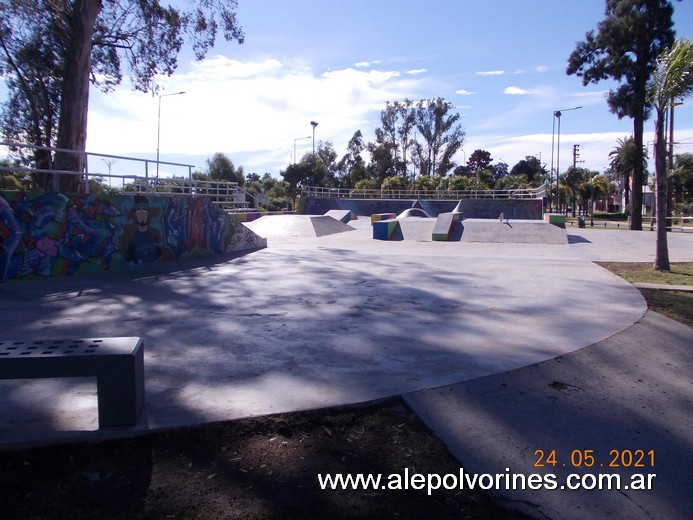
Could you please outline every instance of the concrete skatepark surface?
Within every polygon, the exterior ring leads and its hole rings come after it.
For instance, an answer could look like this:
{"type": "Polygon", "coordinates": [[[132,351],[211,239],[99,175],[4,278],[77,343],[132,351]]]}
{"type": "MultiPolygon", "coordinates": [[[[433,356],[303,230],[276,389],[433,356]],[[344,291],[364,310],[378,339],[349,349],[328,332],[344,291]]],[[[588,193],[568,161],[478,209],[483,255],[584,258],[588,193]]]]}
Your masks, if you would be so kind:
{"type": "MultiPolygon", "coordinates": [[[[619,517],[684,518],[691,507],[692,486],[683,473],[691,454],[690,373],[691,330],[649,312],[638,290],[590,261],[652,261],[655,233],[568,229],[568,244],[498,244],[451,242],[387,242],[372,240],[369,218],[358,218],[350,232],[310,237],[270,237],[266,249],[238,256],[224,256],[65,279],[0,285],[0,327],[6,339],[119,336],[143,336],[145,345],[146,403],[142,418],[134,428],[97,430],[95,386],[92,379],[0,381],[4,405],[0,415],[0,442],[6,446],[72,440],[94,440],[204,422],[362,402],[404,393],[410,405],[465,463],[467,471],[504,472],[508,463],[515,472],[531,473],[534,449],[595,449],[607,454],[610,449],[657,449],[665,489],[647,494],[607,492],[620,497],[601,500],[598,494],[570,492],[571,502],[560,498],[569,492],[513,492],[503,497],[555,518],[579,518],[616,510],[619,517]],[[638,356],[650,347],[628,339],[649,337],[675,347],[665,355],[638,356]],[[551,408],[552,398],[566,399],[574,395],[585,401],[551,408]],[[628,372],[637,358],[636,380],[622,382],[619,376],[628,372]],[[582,388],[584,393],[562,393],[548,386],[556,381],[558,389],[582,388]],[[672,328],[677,334],[664,337],[662,331],[672,328]],[[670,436],[655,437],[663,427],[670,436]]],[[[671,261],[693,261],[693,235],[669,234],[671,261]]]]}
{"type": "Polygon", "coordinates": [[[244,224],[254,232],[263,237],[319,237],[354,230],[351,226],[331,216],[321,215],[269,215],[244,224]]]}

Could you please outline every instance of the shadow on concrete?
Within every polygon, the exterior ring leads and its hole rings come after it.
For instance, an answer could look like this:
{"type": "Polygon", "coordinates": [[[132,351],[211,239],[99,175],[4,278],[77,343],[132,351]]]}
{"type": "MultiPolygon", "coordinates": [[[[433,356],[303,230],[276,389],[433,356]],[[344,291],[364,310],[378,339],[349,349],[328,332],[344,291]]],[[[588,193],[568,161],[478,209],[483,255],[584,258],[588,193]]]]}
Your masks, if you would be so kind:
{"type": "Polygon", "coordinates": [[[577,490],[493,490],[493,494],[513,506],[543,517],[564,519],[607,516],[618,510],[619,517],[690,518],[693,511],[693,486],[686,475],[687,465],[678,462],[688,459],[691,449],[690,383],[692,330],[685,326],[651,312],[632,327],[595,345],[532,366],[452,386],[406,396],[406,401],[446,443],[468,472],[556,475],[560,487],[570,474],[618,474],[627,485],[634,474],[656,474],[654,490],[638,490],[634,488],[577,490]],[[546,463],[546,458],[553,449],[558,459],[556,466],[546,463]],[[596,462],[590,468],[584,463],[585,455],[593,456],[596,462]],[[644,456],[630,456],[643,449],[644,456]]]}

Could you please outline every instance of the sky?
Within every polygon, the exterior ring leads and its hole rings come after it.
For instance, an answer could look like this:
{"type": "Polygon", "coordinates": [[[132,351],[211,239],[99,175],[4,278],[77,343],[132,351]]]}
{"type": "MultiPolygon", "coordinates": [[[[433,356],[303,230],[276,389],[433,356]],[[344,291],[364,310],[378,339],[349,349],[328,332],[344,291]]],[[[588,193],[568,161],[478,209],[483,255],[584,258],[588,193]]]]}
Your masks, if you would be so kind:
{"type": "MultiPolygon", "coordinates": [[[[316,121],[315,142],[330,141],[341,158],[351,137],[359,129],[367,142],[372,140],[386,102],[442,98],[454,104],[466,137],[456,160],[462,165],[476,148],[490,151],[494,163],[504,161],[511,167],[526,156],[537,156],[549,168],[553,158],[562,173],[572,162],[573,145],[579,144],[581,166],[603,172],[618,141],[632,134],[632,120],[620,120],[609,112],[604,95],[616,84],[610,81],[582,86],[582,79],[565,73],[568,58],[577,43],[604,18],[604,0],[427,0],[331,0],[238,0],[237,17],[245,33],[245,43],[225,42],[221,37],[203,62],[195,62],[188,47],[179,55],[179,66],[174,76],[157,78],[163,97],[133,91],[127,81],[110,94],[91,91],[87,148],[89,152],[154,159],[158,145],[161,160],[189,164],[203,171],[207,159],[217,152],[224,153],[247,173],[270,173],[275,177],[294,160],[294,146],[298,160],[313,147],[312,121],[316,121]],[[552,140],[557,140],[555,110],[562,110],[559,147],[552,149],[552,140]]],[[[675,112],[675,153],[693,152],[693,104],[690,100],[675,112]]],[[[675,29],[679,38],[693,38],[693,1],[674,2],[675,29]]],[[[113,173],[132,173],[143,166],[120,159],[110,163],[113,173]]],[[[187,175],[187,169],[161,166],[161,175],[187,175]]],[[[653,119],[645,122],[646,140],[652,154],[653,119]]],[[[107,173],[107,160],[91,158],[90,170],[102,168],[107,173]]]]}

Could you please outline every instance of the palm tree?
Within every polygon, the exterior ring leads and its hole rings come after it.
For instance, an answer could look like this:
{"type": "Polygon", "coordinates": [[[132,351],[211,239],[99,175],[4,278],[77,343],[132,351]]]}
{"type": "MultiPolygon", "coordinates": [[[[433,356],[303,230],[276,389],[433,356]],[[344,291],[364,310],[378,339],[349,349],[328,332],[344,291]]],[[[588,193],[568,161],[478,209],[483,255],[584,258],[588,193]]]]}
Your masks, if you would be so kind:
{"type": "Polygon", "coordinates": [[[654,269],[662,271],[670,271],[666,230],[667,202],[667,174],[666,153],[665,120],[667,109],[673,106],[676,99],[681,99],[693,94],[693,42],[686,40],[677,40],[670,49],[665,51],[659,56],[657,69],[653,72],[648,91],[650,100],[656,112],[655,125],[655,164],[657,220],[656,227],[656,251],[654,265],[654,269]]]}
{"type": "Polygon", "coordinates": [[[596,199],[600,196],[604,197],[609,192],[610,184],[606,176],[600,174],[595,175],[588,181],[591,188],[590,192],[591,204],[590,214],[591,225],[594,225],[593,217],[596,199]]]}
{"type": "MultiPolygon", "coordinates": [[[[618,139],[616,147],[609,153],[610,161],[610,166],[613,172],[622,179],[625,196],[624,204],[627,207],[630,201],[630,181],[637,159],[636,146],[634,137],[630,136],[623,139],[618,139]]],[[[643,158],[643,170],[647,167],[647,150],[643,148],[642,156],[643,158]]]]}

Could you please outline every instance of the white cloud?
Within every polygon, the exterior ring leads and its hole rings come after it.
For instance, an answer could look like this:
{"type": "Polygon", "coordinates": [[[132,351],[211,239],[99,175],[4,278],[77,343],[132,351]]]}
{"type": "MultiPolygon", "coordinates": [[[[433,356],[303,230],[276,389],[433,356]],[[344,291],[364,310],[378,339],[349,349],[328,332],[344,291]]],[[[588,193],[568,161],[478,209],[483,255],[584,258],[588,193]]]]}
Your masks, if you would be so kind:
{"type": "Polygon", "coordinates": [[[457,93],[455,94],[467,96],[468,95],[473,95],[476,93],[474,92],[463,89],[461,89],[454,92],[457,93]]]}
{"type": "Polygon", "coordinates": [[[489,71],[481,71],[475,72],[475,75],[486,76],[491,76],[502,75],[506,74],[506,71],[502,70],[493,70],[489,71]]]}
{"type": "Polygon", "coordinates": [[[549,67],[544,65],[541,65],[534,68],[535,72],[544,73],[549,71],[549,67]]]}
{"type": "MultiPolygon", "coordinates": [[[[189,72],[160,80],[163,92],[186,91],[184,95],[161,98],[161,116],[159,121],[158,114],[159,98],[132,91],[125,85],[106,95],[93,90],[90,104],[88,150],[95,152],[153,157],[156,151],[158,135],[162,161],[174,154],[209,157],[216,152],[228,153],[233,160],[235,154],[254,157],[256,161],[275,171],[288,165],[294,138],[312,135],[311,120],[319,121],[315,140],[332,141],[338,153],[342,153],[348,141],[357,129],[368,132],[370,126],[375,126],[386,101],[420,97],[423,78],[403,74],[394,70],[366,70],[356,67],[328,71],[318,76],[302,62],[287,63],[272,59],[244,62],[217,56],[191,65],[189,72]]],[[[302,156],[301,146],[305,147],[307,141],[298,143],[297,155],[302,156]]],[[[252,167],[252,161],[244,160],[242,164],[252,167]]]]}
{"type": "Polygon", "coordinates": [[[507,95],[528,95],[533,93],[533,91],[519,88],[520,87],[518,87],[511,86],[504,89],[503,93],[507,95]]]}
{"type": "Polygon", "coordinates": [[[408,69],[407,74],[412,75],[418,75],[427,72],[427,69],[423,68],[419,69],[415,69],[409,70],[408,69]]]}
{"type": "Polygon", "coordinates": [[[373,65],[377,65],[381,63],[381,60],[375,60],[373,61],[364,61],[358,62],[354,64],[354,67],[359,68],[367,68],[373,65]]]}

